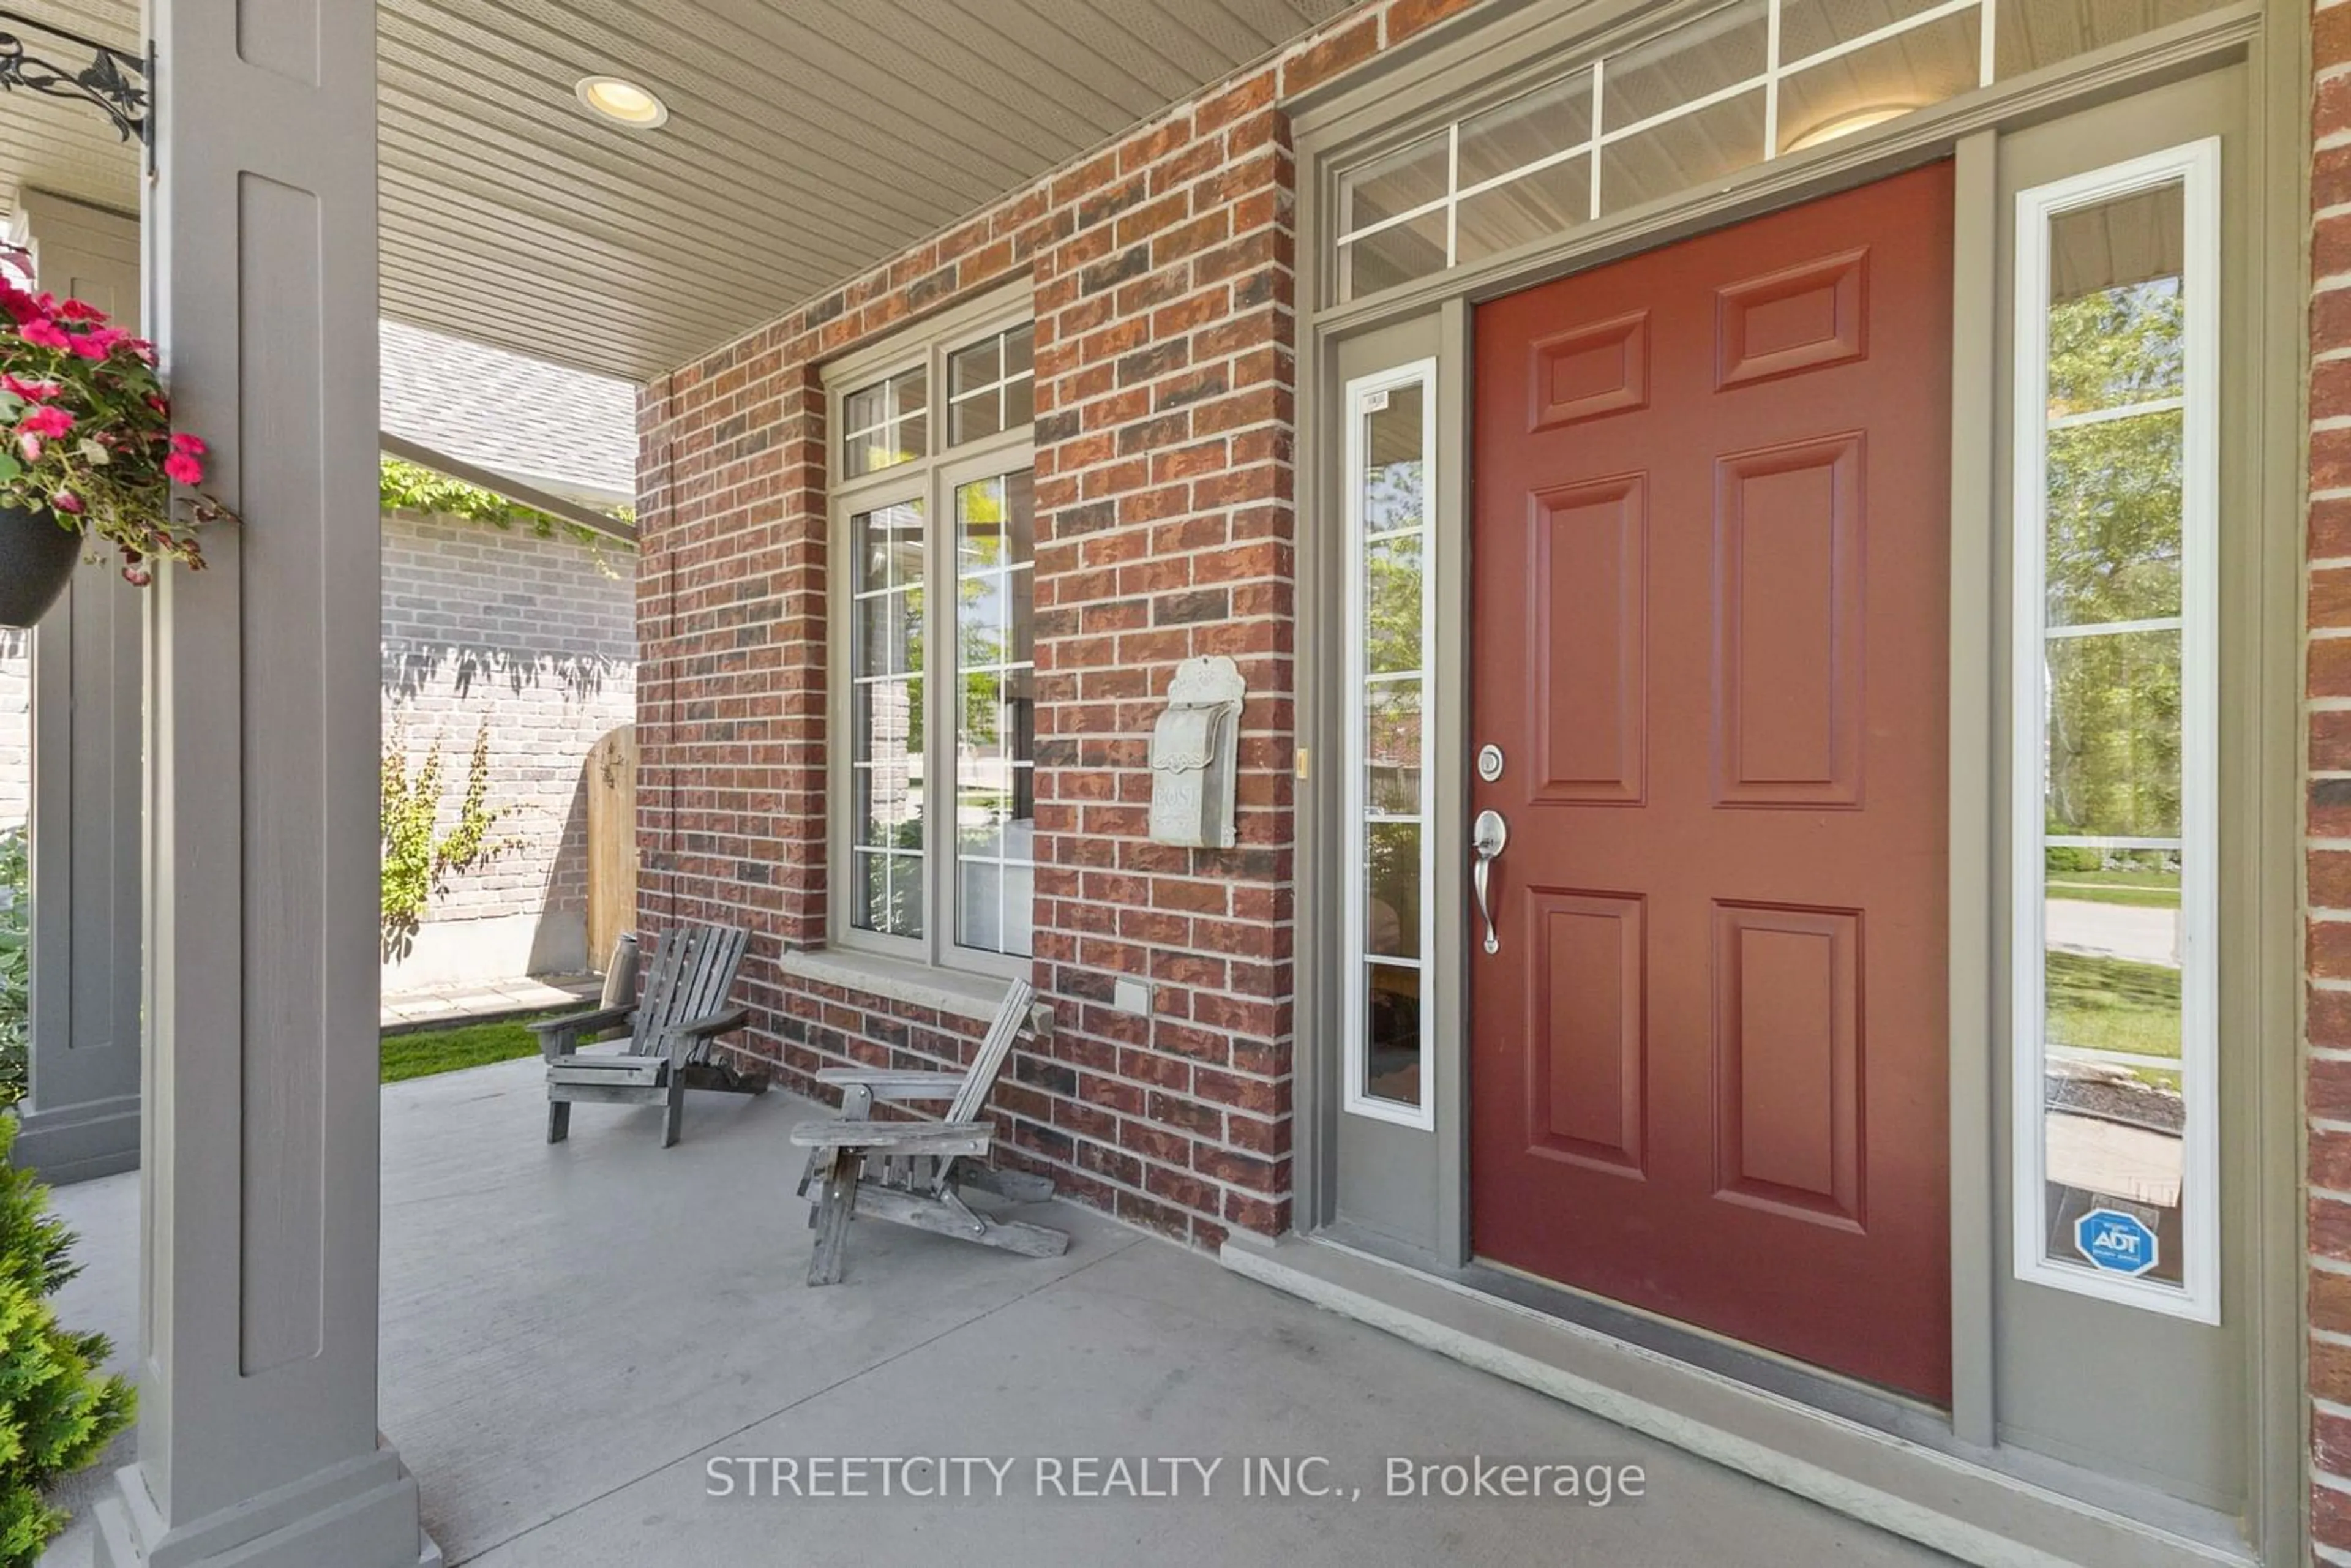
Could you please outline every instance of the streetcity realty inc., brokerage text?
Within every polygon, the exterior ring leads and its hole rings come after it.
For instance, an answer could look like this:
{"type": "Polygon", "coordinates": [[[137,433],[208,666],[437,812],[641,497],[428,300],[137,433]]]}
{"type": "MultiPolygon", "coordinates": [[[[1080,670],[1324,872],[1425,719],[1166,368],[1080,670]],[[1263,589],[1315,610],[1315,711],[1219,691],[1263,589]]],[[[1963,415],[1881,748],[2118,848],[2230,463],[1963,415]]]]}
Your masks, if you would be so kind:
{"type": "Polygon", "coordinates": [[[714,1456],[705,1463],[705,1496],[782,1501],[978,1501],[1027,1500],[1112,1502],[1155,1500],[1544,1500],[1599,1508],[1636,1502],[1646,1495],[1647,1476],[1639,1463],[1465,1457],[1345,1459],[1324,1456],[714,1456]]]}

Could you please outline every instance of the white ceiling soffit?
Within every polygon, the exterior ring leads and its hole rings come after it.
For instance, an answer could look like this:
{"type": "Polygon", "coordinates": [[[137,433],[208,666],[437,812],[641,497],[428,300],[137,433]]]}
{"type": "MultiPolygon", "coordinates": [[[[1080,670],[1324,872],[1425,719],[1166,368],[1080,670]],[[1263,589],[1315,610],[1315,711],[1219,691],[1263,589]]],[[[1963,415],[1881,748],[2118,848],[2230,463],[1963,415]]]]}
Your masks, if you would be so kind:
{"type": "MultiPolygon", "coordinates": [[[[644,381],[723,342],[903,249],[1344,10],[1351,0],[380,0],[382,306],[385,315],[586,369],[644,381]],[[574,94],[581,78],[616,75],[653,89],[671,111],[661,130],[632,131],[592,117],[574,94]]],[[[97,113],[17,93],[0,94],[0,208],[26,184],[130,211],[138,206],[139,160],[97,113]]],[[[136,0],[9,0],[14,8],[132,47],[140,37],[136,0]]]]}

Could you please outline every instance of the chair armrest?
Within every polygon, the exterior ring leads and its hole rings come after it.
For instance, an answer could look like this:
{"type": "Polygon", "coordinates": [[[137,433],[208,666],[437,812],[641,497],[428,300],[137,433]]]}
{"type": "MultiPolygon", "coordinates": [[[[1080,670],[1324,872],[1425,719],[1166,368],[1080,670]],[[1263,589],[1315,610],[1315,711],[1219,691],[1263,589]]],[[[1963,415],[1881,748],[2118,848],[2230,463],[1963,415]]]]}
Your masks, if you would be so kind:
{"type": "Polygon", "coordinates": [[[666,1032],[670,1034],[703,1038],[722,1034],[741,1027],[749,1019],[748,1008],[738,1008],[672,1025],[666,1032]]]}
{"type": "Polygon", "coordinates": [[[872,1122],[837,1120],[804,1123],[794,1127],[789,1134],[792,1145],[806,1147],[873,1151],[906,1155],[984,1155],[989,1152],[996,1131],[993,1123],[872,1122]]]}
{"type": "Polygon", "coordinates": [[[654,1054],[665,1053],[675,1061],[699,1061],[705,1058],[711,1041],[717,1036],[741,1027],[749,1019],[748,1009],[739,1008],[671,1025],[656,1041],[650,1042],[654,1054]]]}
{"type": "Polygon", "coordinates": [[[538,1035],[543,1054],[549,1059],[569,1053],[568,1047],[580,1035],[599,1031],[629,1022],[638,1009],[632,1004],[604,1008],[556,1019],[528,1022],[527,1027],[538,1035]]]}
{"type": "Polygon", "coordinates": [[[816,1082],[832,1087],[864,1087],[874,1101],[883,1103],[911,1103],[954,1099],[967,1081],[967,1073],[957,1072],[862,1067],[822,1069],[814,1075],[816,1082]]]}

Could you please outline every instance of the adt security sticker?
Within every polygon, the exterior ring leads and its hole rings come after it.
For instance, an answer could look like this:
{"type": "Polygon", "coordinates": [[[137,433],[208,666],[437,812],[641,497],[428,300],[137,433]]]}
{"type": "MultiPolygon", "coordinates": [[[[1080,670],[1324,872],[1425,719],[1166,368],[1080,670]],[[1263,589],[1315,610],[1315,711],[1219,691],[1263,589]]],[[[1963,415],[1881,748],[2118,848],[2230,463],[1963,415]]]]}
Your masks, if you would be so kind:
{"type": "Polygon", "coordinates": [[[2096,1208],[2084,1215],[2074,1225],[2075,1247],[2082,1256],[2100,1270],[2137,1277],[2149,1272],[2158,1262],[2158,1241],[2153,1230],[2132,1215],[2108,1208],[2096,1208]]]}

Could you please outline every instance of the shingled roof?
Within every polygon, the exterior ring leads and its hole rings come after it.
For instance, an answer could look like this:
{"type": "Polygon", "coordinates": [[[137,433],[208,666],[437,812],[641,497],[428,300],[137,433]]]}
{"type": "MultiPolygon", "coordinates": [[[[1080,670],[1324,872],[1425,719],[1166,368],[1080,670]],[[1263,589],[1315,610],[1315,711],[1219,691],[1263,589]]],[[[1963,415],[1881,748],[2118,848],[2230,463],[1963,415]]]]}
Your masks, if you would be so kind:
{"type": "Polygon", "coordinates": [[[381,325],[381,421],[383,431],[502,476],[595,507],[634,502],[636,388],[629,382],[569,369],[385,319],[381,325]]]}

